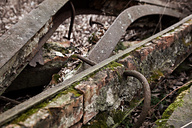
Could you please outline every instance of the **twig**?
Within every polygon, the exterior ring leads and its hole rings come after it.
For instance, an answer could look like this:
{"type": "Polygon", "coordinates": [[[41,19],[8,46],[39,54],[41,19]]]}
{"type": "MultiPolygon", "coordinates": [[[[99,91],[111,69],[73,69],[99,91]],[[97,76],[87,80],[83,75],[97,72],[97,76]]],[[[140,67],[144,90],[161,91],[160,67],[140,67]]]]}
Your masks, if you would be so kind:
{"type": "Polygon", "coordinates": [[[161,102],[173,93],[179,89],[185,86],[187,86],[192,83],[192,80],[179,87],[175,89],[167,95],[156,104],[153,108],[153,109],[157,107],[161,102]]]}
{"type": "Polygon", "coordinates": [[[86,63],[92,66],[96,65],[96,62],[95,62],[84,57],[80,55],[76,54],[72,55],[72,57],[76,57],[86,63]]]}
{"type": "Polygon", "coordinates": [[[20,104],[21,102],[15,100],[2,96],[0,96],[0,100],[2,100],[14,103],[15,104],[20,104]]]}

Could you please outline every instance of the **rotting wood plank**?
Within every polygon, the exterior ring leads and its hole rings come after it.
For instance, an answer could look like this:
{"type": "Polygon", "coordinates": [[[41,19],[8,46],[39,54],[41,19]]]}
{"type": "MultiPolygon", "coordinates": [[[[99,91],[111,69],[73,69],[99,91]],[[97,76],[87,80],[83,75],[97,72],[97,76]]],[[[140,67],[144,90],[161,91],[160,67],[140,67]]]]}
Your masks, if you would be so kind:
{"type": "Polygon", "coordinates": [[[51,36],[54,31],[51,34],[47,32],[52,28],[56,29],[58,26],[57,24],[54,28],[53,24],[54,21],[52,21],[54,15],[66,4],[68,0],[47,0],[42,3],[41,3],[37,9],[33,10],[32,10],[30,14],[26,16],[20,21],[11,29],[6,32],[0,39],[0,46],[1,44],[0,51],[0,95],[3,93],[10,84],[17,76],[29,62],[32,57],[37,53],[38,49],[34,50],[38,47],[40,41],[44,41],[44,42],[51,36]],[[50,35],[46,38],[45,35],[50,35]],[[44,40],[41,37],[45,37],[44,40]]]}
{"type": "Polygon", "coordinates": [[[35,105],[48,98],[52,96],[65,89],[75,82],[79,81],[84,77],[98,70],[104,66],[116,60],[138,48],[145,44],[162,35],[174,29],[185,22],[191,19],[192,19],[192,15],[190,15],[179,22],[160,32],[152,36],[138,44],[134,45],[134,46],[127,49],[113,56],[86,70],[78,74],[77,74],[71,78],[61,83],[57,86],[41,93],[24,102],[5,112],[0,115],[1,116],[0,121],[0,126],[7,122],[11,120],[19,114],[35,105]]]}

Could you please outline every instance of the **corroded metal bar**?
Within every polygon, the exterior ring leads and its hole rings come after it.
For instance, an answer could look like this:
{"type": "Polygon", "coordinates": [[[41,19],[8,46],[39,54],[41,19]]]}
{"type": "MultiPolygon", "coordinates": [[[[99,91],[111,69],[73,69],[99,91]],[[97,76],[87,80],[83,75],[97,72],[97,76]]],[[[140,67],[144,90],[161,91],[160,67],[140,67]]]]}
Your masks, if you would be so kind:
{"type": "Polygon", "coordinates": [[[147,115],[150,108],[151,100],[151,92],[149,84],[146,78],[140,73],[134,70],[128,70],[124,72],[124,75],[125,77],[132,76],[136,78],[140,81],[141,84],[142,82],[143,89],[144,99],[144,103],[141,114],[140,115],[140,116],[137,121],[134,125],[133,128],[137,128],[141,126],[147,115]]]}
{"type": "Polygon", "coordinates": [[[126,31],[127,27],[136,20],[144,16],[151,15],[161,15],[159,14],[171,16],[179,18],[182,17],[182,14],[178,12],[171,9],[149,5],[141,5],[139,6],[134,6],[127,9],[120,14],[113,23],[104,35],[97,43],[94,47],[89,53],[88,57],[89,59],[94,61],[97,63],[98,63],[108,58],[111,54],[113,50],[117,44],[121,37],[126,31]]]}
{"type": "Polygon", "coordinates": [[[93,66],[97,64],[95,62],[88,59],[80,55],[76,54],[74,55],[78,57],[77,58],[90,65],[91,66],[93,66]]]}

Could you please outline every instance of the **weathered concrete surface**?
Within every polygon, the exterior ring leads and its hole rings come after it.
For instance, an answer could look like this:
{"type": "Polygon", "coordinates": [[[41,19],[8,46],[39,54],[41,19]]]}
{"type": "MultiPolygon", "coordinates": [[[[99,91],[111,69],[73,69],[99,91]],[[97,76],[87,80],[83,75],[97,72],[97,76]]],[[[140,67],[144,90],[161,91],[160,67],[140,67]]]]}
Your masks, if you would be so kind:
{"type": "Polygon", "coordinates": [[[182,99],[182,101],[180,105],[178,105],[178,106],[174,111],[169,118],[167,122],[168,124],[174,126],[175,128],[179,128],[192,121],[192,87],[191,85],[190,89],[189,89],[185,91],[185,95],[182,99]]]}
{"type": "Polygon", "coordinates": [[[179,90],[183,90],[176,98],[173,103],[169,105],[167,109],[166,109],[162,115],[162,119],[158,119],[156,122],[157,127],[164,127],[185,128],[191,128],[192,122],[191,123],[192,115],[192,96],[192,80],[191,80],[185,84],[186,85],[179,90]],[[190,88],[186,89],[184,89],[188,87],[190,88]]]}
{"type": "MultiPolygon", "coordinates": [[[[52,26],[52,17],[68,0],[47,0],[42,3],[41,3],[37,9],[31,11],[29,15],[24,17],[21,21],[14,25],[12,29],[8,30],[0,39],[1,46],[0,49],[0,96],[10,84],[23,69],[28,63],[29,62],[28,58],[32,51],[38,46],[39,41],[43,35],[45,35],[52,26]]],[[[30,57],[32,57],[35,55],[31,55],[30,57]]]]}
{"type": "MultiPolygon", "coordinates": [[[[83,92],[84,98],[84,110],[83,123],[85,124],[92,118],[100,111],[102,111],[114,108],[119,106],[121,100],[120,98],[122,94],[121,91],[124,87],[125,88],[124,84],[121,83],[120,79],[124,79],[122,77],[122,75],[124,71],[124,66],[122,65],[123,66],[114,67],[114,70],[113,70],[109,68],[103,70],[103,71],[96,73],[92,78],[91,76],[88,80],[80,82],[80,84],[75,87],[77,89],[83,92]]],[[[132,98],[133,94],[132,96],[129,98],[132,98]]]]}

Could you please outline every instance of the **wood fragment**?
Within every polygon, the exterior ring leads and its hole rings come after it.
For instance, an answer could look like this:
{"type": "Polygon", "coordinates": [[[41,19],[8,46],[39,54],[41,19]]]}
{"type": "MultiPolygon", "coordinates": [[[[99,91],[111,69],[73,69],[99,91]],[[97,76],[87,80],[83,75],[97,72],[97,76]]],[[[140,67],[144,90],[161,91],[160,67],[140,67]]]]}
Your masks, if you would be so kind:
{"type": "Polygon", "coordinates": [[[10,102],[17,105],[21,103],[22,102],[17,101],[13,99],[8,98],[4,96],[0,96],[0,100],[4,100],[5,101],[10,102]]]}

